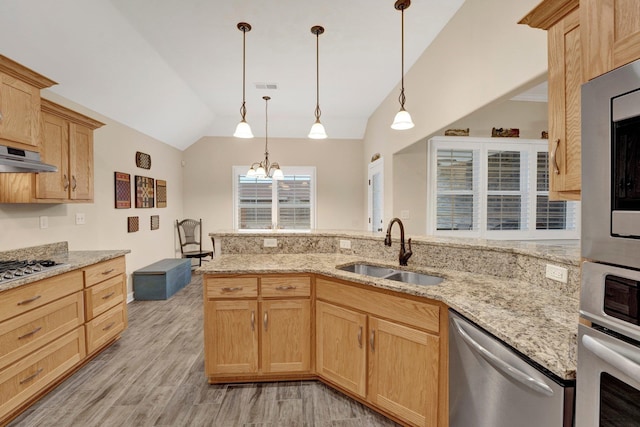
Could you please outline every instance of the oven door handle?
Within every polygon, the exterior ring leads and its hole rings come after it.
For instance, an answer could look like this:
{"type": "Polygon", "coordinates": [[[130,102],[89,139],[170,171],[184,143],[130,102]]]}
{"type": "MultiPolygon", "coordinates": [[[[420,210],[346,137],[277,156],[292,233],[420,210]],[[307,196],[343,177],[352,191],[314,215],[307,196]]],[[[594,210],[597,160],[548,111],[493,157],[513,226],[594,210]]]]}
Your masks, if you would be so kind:
{"type": "Polygon", "coordinates": [[[640,365],[634,361],[626,357],[608,346],[596,338],[586,335],[582,335],[582,341],[583,345],[594,354],[601,359],[630,377],[640,384],[640,365]]]}
{"type": "Polygon", "coordinates": [[[539,393],[550,397],[554,395],[553,390],[547,385],[524,372],[516,367],[511,365],[492,353],[476,341],[465,331],[463,327],[457,319],[452,319],[457,331],[463,340],[483,357],[488,363],[508,376],[518,382],[539,393]]]}

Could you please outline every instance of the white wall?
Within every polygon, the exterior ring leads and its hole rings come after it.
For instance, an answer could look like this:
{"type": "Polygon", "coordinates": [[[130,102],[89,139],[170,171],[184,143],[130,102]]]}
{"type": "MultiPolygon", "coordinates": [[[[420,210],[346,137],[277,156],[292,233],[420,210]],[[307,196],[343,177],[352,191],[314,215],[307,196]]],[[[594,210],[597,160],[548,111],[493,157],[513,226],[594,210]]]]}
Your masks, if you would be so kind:
{"type": "Polygon", "coordinates": [[[94,132],[94,204],[0,204],[0,251],[68,240],[70,250],[91,250],[130,249],[132,253],[126,256],[128,273],[163,258],[175,258],[174,231],[174,220],[182,217],[182,185],[181,152],[176,149],[49,92],[43,91],[44,97],[107,124],[94,132]],[[135,190],[132,184],[132,209],[114,209],[114,171],[129,173],[133,182],[135,174],[167,181],[168,202],[167,208],[135,209],[135,190]],[[134,161],[137,150],[151,155],[152,165],[150,170],[137,168],[134,161]],[[127,233],[127,216],[140,216],[140,232],[127,233]],[[150,231],[150,215],[160,215],[160,230],[150,231]],[[46,229],[39,229],[39,216],[48,216],[50,226],[46,229]],[[75,225],[75,213],[85,213],[86,225],[75,225]]]}
{"type": "MultiPolygon", "coordinates": [[[[389,127],[398,108],[399,85],[392,91],[369,119],[364,140],[363,162],[367,163],[373,153],[379,152],[383,157],[390,159],[393,154],[479,109],[495,101],[508,99],[520,91],[539,83],[547,71],[547,55],[546,32],[516,23],[538,4],[540,0],[466,0],[461,8],[405,76],[406,108],[411,114],[416,125],[412,130],[394,131],[389,127]]],[[[393,179],[397,178],[393,170],[395,162],[385,162],[385,220],[400,214],[395,209],[393,179]]]]}
{"type": "MultiPolygon", "coordinates": [[[[317,218],[316,229],[345,229],[364,230],[366,211],[366,171],[362,161],[362,140],[351,140],[269,139],[270,161],[276,161],[282,166],[316,166],[317,218]]],[[[205,232],[231,229],[233,225],[232,167],[247,165],[264,159],[264,138],[257,137],[250,140],[242,140],[230,137],[204,137],[183,152],[184,168],[184,213],[186,217],[202,218],[205,232]]]]}

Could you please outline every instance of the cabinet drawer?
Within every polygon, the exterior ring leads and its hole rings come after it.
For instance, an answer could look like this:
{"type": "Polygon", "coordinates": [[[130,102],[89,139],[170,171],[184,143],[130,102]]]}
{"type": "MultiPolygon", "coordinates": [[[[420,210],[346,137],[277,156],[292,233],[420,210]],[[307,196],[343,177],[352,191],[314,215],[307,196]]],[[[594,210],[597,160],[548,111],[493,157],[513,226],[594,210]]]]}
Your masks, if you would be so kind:
{"type": "Polygon", "coordinates": [[[65,296],[81,290],[83,285],[82,278],[82,272],[79,270],[70,272],[45,279],[0,293],[0,297],[3,301],[2,308],[0,312],[0,321],[5,320],[42,306],[65,296]]]}
{"type": "Polygon", "coordinates": [[[76,328],[84,323],[84,313],[82,292],[78,292],[41,307],[0,323],[0,369],[24,357],[31,352],[60,336],[76,328]]]}
{"type": "Polygon", "coordinates": [[[89,287],[105,280],[125,273],[125,261],[124,257],[119,257],[114,259],[102,262],[85,268],[84,273],[85,286],[89,287]]]}
{"type": "Polygon", "coordinates": [[[225,278],[221,277],[206,277],[206,294],[207,298],[255,298],[258,294],[258,277],[229,277],[225,278]]]}
{"type": "Polygon", "coordinates": [[[318,299],[353,308],[388,319],[437,333],[439,332],[439,313],[440,307],[436,304],[429,303],[394,295],[369,290],[336,282],[321,278],[316,278],[316,295],[318,299]]]}
{"type": "Polygon", "coordinates": [[[122,332],[126,327],[127,323],[126,314],[126,306],[123,304],[114,307],[98,317],[90,321],[86,324],[87,344],[87,355],[98,349],[122,332]]]}
{"type": "Polygon", "coordinates": [[[263,297],[299,297],[310,296],[310,277],[306,276],[281,276],[277,277],[261,277],[261,290],[260,292],[263,297]]]}
{"type": "Polygon", "coordinates": [[[0,371],[0,419],[12,411],[81,361],[85,356],[84,328],[81,326],[15,363],[0,371]]]}
{"type": "Polygon", "coordinates": [[[124,292],[124,275],[120,275],[106,280],[85,290],[84,292],[85,298],[86,316],[87,320],[91,320],[115,306],[123,303],[125,299],[124,292]]]}

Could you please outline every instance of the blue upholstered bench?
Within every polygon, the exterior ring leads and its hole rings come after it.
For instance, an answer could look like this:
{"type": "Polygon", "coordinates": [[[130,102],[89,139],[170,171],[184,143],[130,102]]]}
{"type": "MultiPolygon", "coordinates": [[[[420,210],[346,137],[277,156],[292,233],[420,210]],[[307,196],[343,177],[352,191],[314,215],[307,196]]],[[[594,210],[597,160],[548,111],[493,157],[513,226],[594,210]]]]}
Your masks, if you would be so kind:
{"type": "Polygon", "coordinates": [[[191,259],[164,259],[133,272],[134,300],[166,300],[185,286],[191,282],[191,259]]]}

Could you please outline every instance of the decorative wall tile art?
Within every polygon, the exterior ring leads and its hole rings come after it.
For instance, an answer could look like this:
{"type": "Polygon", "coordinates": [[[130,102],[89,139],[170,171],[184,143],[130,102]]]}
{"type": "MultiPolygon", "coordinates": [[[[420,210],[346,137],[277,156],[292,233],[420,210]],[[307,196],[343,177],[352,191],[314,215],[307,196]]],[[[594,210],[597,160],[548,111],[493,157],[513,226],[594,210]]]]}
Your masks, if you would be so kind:
{"type": "Polygon", "coordinates": [[[140,152],[136,152],[136,166],[140,168],[146,169],[150,169],[151,167],[151,158],[149,154],[144,153],[140,152]]]}
{"type": "Polygon", "coordinates": [[[156,180],[156,195],[155,193],[156,201],[156,206],[159,208],[165,208],[167,205],[167,197],[166,180],[156,180]]]}
{"type": "Polygon", "coordinates": [[[133,217],[128,217],[128,231],[129,233],[133,232],[137,232],[139,229],[139,217],[135,216],[133,217]]]}
{"type": "Polygon", "coordinates": [[[114,184],[115,204],[115,209],[131,208],[131,189],[130,174],[118,172],[114,172],[115,180],[114,184]]]}
{"type": "Polygon", "coordinates": [[[136,190],[136,201],[135,208],[154,208],[154,179],[152,178],[140,176],[135,176],[136,190]]]}
{"type": "Polygon", "coordinates": [[[159,215],[152,215],[151,218],[151,222],[150,229],[153,230],[158,230],[159,228],[159,215]]]}

